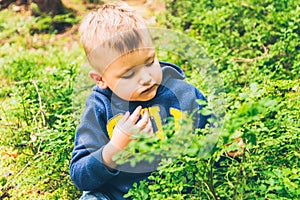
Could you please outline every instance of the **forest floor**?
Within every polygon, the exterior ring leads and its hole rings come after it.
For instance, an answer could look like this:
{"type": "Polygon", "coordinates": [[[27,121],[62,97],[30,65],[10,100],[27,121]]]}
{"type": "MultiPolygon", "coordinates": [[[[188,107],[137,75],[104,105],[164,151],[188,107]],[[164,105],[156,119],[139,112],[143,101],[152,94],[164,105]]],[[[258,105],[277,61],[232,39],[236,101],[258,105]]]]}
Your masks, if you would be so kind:
{"type": "MultiPolygon", "coordinates": [[[[123,3],[124,2],[131,6],[146,20],[149,25],[154,26],[155,24],[155,15],[165,11],[166,7],[164,1],[160,0],[123,0],[123,3]]],[[[62,0],[65,5],[70,8],[74,10],[80,15],[84,16],[86,12],[90,10],[95,9],[101,4],[84,4],[81,2],[76,1],[72,0],[62,0]]],[[[116,2],[115,0],[103,0],[103,3],[107,3],[116,2]]]]}
{"type": "MultiPolygon", "coordinates": [[[[156,15],[165,11],[166,7],[165,4],[166,3],[161,0],[124,0],[122,1],[126,3],[135,9],[137,13],[139,13],[146,21],[146,22],[149,27],[153,27],[157,26],[156,19],[156,15]]],[[[65,5],[69,8],[73,9],[77,14],[83,17],[88,12],[91,10],[96,9],[101,4],[83,4],[80,0],[80,2],[72,0],[62,0],[64,4],[65,5]]],[[[72,27],[66,31],[55,36],[54,40],[58,40],[59,39],[68,37],[70,44],[66,43],[66,47],[70,47],[74,41],[74,40],[78,40],[78,34],[77,36],[78,29],[80,24],[77,24],[72,27]]],[[[114,0],[105,0],[102,2],[106,3],[115,2],[114,0]]]]}

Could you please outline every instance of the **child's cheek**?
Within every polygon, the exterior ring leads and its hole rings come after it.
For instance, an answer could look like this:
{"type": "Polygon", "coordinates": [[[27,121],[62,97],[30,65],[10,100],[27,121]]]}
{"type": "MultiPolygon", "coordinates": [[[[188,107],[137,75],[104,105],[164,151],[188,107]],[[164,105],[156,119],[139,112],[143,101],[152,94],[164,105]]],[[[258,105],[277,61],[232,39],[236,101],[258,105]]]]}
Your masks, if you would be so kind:
{"type": "Polygon", "coordinates": [[[113,92],[117,95],[123,99],[128,100],[132,100],[132,98],[135,98],[135,91],[137,90],[137,86],[127,81],[120,81],[118,85],[117,85],[115,90],[113,92]]]}

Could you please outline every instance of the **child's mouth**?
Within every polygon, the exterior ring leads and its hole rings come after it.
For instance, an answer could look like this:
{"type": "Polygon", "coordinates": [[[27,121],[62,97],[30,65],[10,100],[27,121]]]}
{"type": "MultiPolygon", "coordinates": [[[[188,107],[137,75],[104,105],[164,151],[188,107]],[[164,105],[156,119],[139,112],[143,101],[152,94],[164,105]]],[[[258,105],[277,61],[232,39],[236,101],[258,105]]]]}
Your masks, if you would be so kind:
{"type": "Polygon", "coordinates": [[[142,93],[147,93],[151,91],[155,88],[155,85],[152,85],[152,86],[143,91],[142,93]]]}

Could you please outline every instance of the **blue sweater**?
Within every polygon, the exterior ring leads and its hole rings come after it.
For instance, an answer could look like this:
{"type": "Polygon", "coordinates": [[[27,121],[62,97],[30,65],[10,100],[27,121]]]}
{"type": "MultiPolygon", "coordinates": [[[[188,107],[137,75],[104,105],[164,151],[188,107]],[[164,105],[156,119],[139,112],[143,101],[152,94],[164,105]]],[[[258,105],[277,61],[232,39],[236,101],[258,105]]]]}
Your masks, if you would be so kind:
{"type": "MultiPolygon", "coordinates": [[[[113,128],[119,118],[120,114],[124,114],[128,110],[131,114],[139,104],[144,108],[150,108],[150,114],[156,115],[151,121],[155,131],[159,131],[161,125],[165,123],[167,117],[174,117],[175,114],[182,111],[191,113],[197,109],[201,109],[201,106],[197,104],[196,99],[206,100],[200,91],[190,84],[184,81],[185,76],[182,70],[178,66],[168,63],[160,62],[163,73],[163,80],[157,91],[156,95],[153,99],[143,102],[131,101],[129,102],[121,99],[112,93],[110,89],[103,90],[95,86],[92,92],[87,99],[85,109],[82,116],[81,122],[76,131],[74,148],[72,154],[70,169],[71,178],[76,186],[81,190],[88,191],[102,192],[112,199],[124,199],[122,195],[126,194],[134,182],[138,182],[147,178],[151,172],[155,170],[155,165],[144,164],[138,165],[134,168],[126,167],[125,170],[119,169],[115,171],[110,171],[104,164],[102,158],[102,151],[104,146],[110,139],[113,128]]],[[[203,128],[207,122],[207,118],[200,114],[195,119],[195,125],[199,128],[203,128]]]]}

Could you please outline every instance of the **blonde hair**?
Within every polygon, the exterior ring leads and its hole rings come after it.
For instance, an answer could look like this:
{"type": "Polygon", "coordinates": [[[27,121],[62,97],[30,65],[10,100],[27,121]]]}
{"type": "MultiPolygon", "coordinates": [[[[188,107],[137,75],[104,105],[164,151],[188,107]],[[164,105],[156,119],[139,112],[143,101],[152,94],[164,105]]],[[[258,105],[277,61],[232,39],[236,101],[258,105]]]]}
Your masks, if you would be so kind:
{"type": "Polygon", "coordinates": [[[100,7],[98,10],[90,12],[83,20],[79,29],[81,36],[81,42],[85,50],[87,56],[100,45],[117,50],[122,53],[126,51],[136,49],[142,41],[142,37],[145,37],[145,30],[148,32],[146,24],[142,17],[135,13],[133,9],[124,3],[112,3],[110,4],[106,4],[100,7]],[[142,32],[139,30],[143,30],[142,32]]]}

